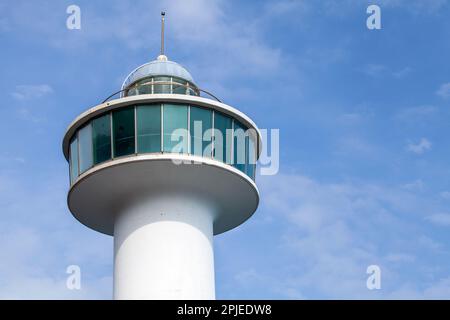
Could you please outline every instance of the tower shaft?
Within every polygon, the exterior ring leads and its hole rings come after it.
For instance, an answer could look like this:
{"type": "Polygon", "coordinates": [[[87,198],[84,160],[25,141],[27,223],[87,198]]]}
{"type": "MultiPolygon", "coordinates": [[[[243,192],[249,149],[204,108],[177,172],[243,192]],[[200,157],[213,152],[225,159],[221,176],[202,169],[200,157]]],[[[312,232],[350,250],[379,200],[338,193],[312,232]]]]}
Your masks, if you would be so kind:
{"type": "Polygon", "coordinates": [[[136,201],[134,205],[122,211],[116,218],[114,229],[114,299],[215,299],[214,271],[213,236],[213,216],[214,210],[212,206],[196,197],[183,194],[163,194],[140,201],[136,201]]]}

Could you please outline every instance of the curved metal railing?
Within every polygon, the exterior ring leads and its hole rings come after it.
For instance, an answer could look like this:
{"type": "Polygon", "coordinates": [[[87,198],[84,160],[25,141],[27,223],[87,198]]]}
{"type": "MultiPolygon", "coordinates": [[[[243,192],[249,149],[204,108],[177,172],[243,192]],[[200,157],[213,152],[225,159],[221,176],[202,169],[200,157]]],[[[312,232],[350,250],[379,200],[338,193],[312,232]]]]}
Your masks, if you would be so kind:
{"type": "MultiPolygon", "coordinates": [[[[110,100],[115,96],[121,93],[130,91],[132,89],[147,85],[153,85],[151,86],[160,85],[170,85],[171,87],[171,92],[167,93],[168,94],[174,94],[173,92],[173,88],[174,86],[179,87],[183,87],[187,89],[187,90],[191,90],[198,94],[195,96],[202,96],[199,94],[204,93],[219,102],[223,102],[222,101],[208,91],[198,88],[192,88],[194,87],[188,85],[170,81],[152,81],[154,82],[149,82],[141,84],[137,86],[133,86],[122,89],[116,92],[115,92],[106,98],[102,103],[104,103],[110,100]]],[[[125,96],[125,97],[130,95],[123,95],[125,96]]],[[[147,93],[150,94],[155,94],[153,93],[147,93]]],[[[138,94],[140,93],[136,94],[135,95],[140,95],[138,94]]]]}

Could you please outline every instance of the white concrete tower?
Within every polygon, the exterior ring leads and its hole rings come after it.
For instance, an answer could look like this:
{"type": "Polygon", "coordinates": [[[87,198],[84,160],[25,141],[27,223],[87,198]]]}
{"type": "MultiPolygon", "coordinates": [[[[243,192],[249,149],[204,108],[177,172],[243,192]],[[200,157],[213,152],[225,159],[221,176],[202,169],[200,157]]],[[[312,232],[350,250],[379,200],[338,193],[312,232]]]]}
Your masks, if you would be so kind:
{"type": "Polygon", "coordinates": [[[259,193],[254,181],[256,164],[261,148],[261,135],[252,120],[240,111],[221,102],[210,94],[198,88],[188,71],[177,63],[168,60],[164,53],[164,13],[162,13],[162,33],[161,52],[157,59],[138,67],[126,78],[120,91],[80,115],[69,125],[63,140],[63,152],[70,165],[70,188],[68,194],[68,207],[76,219],[94,230],[114,236],[114,299],[215,299],[213,236],[239,226],[254,213],[259,203],[259,193]]]}

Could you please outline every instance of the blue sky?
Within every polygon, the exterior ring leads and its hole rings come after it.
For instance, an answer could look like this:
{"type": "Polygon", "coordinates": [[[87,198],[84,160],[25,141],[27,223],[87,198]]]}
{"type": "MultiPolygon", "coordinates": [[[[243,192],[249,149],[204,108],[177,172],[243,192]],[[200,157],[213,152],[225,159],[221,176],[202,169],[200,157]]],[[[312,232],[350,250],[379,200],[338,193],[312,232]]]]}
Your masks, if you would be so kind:
{"type": "Polygon", "coordinates": [[[112,298],[112,239],[88,229],[76,221],[67,209],[68,167],[61,150],[61,141],[66,127],[79,113],[97,104],[119,88],[126,75],[137,66],[155,58],[159,48],[159,11],[167,10],[166,52],[169,58],[185,66],[192,74],[198,85],[249,115],[261,128],[280,129],[280,170],[277,175],[256,177],[262,201],[254,217],[238,228],[215,238],[216,285],[218,298],[328,299],[333,298],[450,298],[450,169],[449,165],[450,75],[450,1],[440,0],[206,1],[92,1],[38,1],[0,2],[0,86],[1,94],[0,207],[0,298],[112,298]],[[82,271],[82,291],[66,290],[66,266],[78,264],[82,271]],[[382,29],[371,31],[366,28],[366,9],[369,4],[379,4],[382,11],[382,29]],[[381,290],[366,289],[366,267],[379,264],[382,272],[381,290]],[[68,30],[66,8],[72,4],[81,6],[82,30],[68,30]]]}

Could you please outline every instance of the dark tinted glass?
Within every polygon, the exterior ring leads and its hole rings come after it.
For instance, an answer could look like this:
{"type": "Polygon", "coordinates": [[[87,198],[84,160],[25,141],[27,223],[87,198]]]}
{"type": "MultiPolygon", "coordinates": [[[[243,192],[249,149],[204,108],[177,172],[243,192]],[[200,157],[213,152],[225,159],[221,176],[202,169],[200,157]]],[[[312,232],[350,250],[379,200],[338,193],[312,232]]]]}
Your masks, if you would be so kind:
{"type": "Polygon", "coordinates": [[[233,161],[233,166],[240,170],[240,171],[245,172],[245,162],[246,158],[245,151],[245,127],[237,121],[235,119],[234,124],[234,148],[233,152],[234,156],[233,161]]]}
{"type": "Polygon", "coordinates": [[[111,159],[111,124],[110,115],[108,114],[101,117],[94,119],[92,123],[93,137],[93,149],[94,165],[111,159]]]}
{"type": "Polygon", "coordinates": [[[135,139],[134,116],[134,106],[129,108],[122,109],[113,112],[113,129],[114,153],[114,157],[118,157],[135,153],[135,139]]]}

